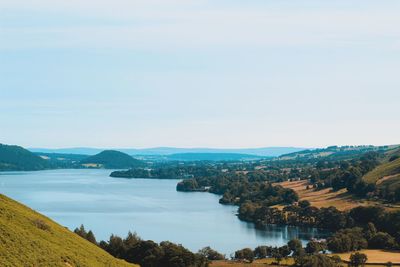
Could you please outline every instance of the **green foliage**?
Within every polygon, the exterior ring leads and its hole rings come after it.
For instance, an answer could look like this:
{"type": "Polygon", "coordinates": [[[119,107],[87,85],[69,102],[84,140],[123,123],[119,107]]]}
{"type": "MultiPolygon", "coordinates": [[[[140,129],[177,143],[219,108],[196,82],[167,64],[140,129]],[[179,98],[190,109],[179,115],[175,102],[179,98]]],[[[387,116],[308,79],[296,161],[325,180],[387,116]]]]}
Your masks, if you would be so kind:
{"type": "Polygon", "coordinates": [[[366,254],[361,253],[357,252],[355,253],[350,255],[350,261],[349,266],[354,267],[364,266],[368,259],[366,254]]]}
{"type": "Polygon", "coordinates": [[[239,250],[235,252],[235,259],[244,260],[246,260],[250,262],[253,262],[254,258],[254,251],[249,248],[245,248],[240,250],[239,250]]]}
{"type": "Polygon", "coordinates": [[[72,266],[90,267],[103,266],[115,267],[126,266],[135,266],[124,261],[116,259],[95,245],[81,238],[64,227],[57,224],[46,217],[0,194],[0,266],[61,266],[59,267],[72,266]]]}
{"type": "Polygon", "coordinates": [[[340,265],[333,259],[325,255],[319,254],[315,254],[317,255],[309,255],[295,259],[295,266],[304,267],[339,267],[340,265]]]}
{"type": "Polygon", "coordinates": [[[129,233],[125,239],[114,235],[111,236],[108,242],[102,241],[98,245],[115,257],[123,259],[129,262],[138,264],[142,267],[157,267],[161,266],[166,267],[205,267],[208,263],[208,259],[202,254],[195,254],[180,245],[165,241],[158,244],[150,240],[146,241],[141,240],[136,234],[129,233]]]}
{"type": "Polygon", "coordinates": [[[95,237],[92,231],[90,230],[87,232],[84,227],[85,226],[81,225],[80,228],[76,228],[74,231],[74,233],[78,234],[78,235],[92,243],[97,245],[97,242],[95,237]]]}
{"type": "Polygon", "coordinates": [[[202,248],[204,249],[199,250],[198,254],[206,258],[211,261],[212,260],[221,260],[225,259],[225,256],[214,250],[209,247],[202,248]]]}
{"type": "Polygon", "coordinates": [[[341,230],[336,233],[328,239],[328,247],[330,251],[337,252],[343,252],[354,251],[364,249],[368,247],[368,243],[364,236],[362,228],[353,228],[351,229],[347,229],[341,230]]]}
{"type": "Polygon", "coordinates": [[[195,177],[200,177],[214,175],[218,174],[220,172],[214,167],[209,168],[209,165],[205,164],[191,165],[193,164],[183,165],[179,165],[169,164],[165,166],[157,166],[151,169],[139,168],[134,168],[129,170],[123,171],[115,171],[111,173],[110,177],[129,178],[143,178],[166,179],[183,179],[195,177]]]}
{"type": "Polygon", "coordinates": [[[13,146],[0,144],[0,171],[25,171],[42,170],[50,167],[47,161],[34,154],[27,150],[21,147],[17,146],[13,146]]]}

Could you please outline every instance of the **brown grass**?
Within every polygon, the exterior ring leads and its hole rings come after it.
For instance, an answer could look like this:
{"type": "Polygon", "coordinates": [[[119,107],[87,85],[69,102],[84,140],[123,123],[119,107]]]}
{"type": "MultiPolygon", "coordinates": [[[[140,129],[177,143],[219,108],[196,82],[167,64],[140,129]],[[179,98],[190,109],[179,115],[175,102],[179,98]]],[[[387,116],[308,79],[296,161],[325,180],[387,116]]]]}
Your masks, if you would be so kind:
{"type": "MultiPolygon", "coordinates": [[[[389,261],[393,263],[400,264],[400,251],[398,252],[392,252],[381,250],[361,250],[360,253],[363,253],[367,255],[368,259],[367,263],[381,263],[383,264],[389,262],[389,261]]],[[[348,261],[352,253],[343,253],[339,254],[334,254],[340,256],[342,260],[344,260],[348,261]]]]}
{"type": "Polygon", "coordinates": [[[308,200],[311,204],[311,205],[319,208],[323,207],[327,207],[334,206],[340,210],[348,210],[358,206],[374,205],[373,202],[356,199],[349,194],[346,189],[344,189],[334,192],[331,188],[327,188],[317,191],[313,189],[310,184],[310,189],[306,189],[307,185],[309,185],[309,181],[303,180],[301,181],[295,181],[289,182],[289,181],[278,183],[276,183],[286,188],[290,188],[297,192],[301,200],[308,200]]]}
{"type": "MultiPolygon", "coordinates": [[[[247,263],[238,261],[231,261],[227,260],[219,261],[214,261],[208,266],[213,267],[257,267],[274,266],[278,266],[273,264],[276,260],[271,258],[266,259],[256,260],[255,261],[251,263],[247,263]]],[[[292,258],[287,258],[289,259],[283,259],[280,264],[279,266],[291,266],[294,262],[292,258]]]]}

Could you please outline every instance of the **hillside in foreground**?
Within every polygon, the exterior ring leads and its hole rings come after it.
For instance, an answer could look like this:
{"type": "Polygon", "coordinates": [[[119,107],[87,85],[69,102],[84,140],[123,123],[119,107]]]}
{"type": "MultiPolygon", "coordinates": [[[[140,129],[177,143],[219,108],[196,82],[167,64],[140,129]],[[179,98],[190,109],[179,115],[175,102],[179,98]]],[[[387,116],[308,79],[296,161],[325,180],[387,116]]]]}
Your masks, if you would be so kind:
{"type": "Polygon", "coordinates": [[[0,194],[0,266],[85,266],[89,267],[104,266],[129,266],[133,267],[138,265],[130,264],[121,260],[116,259],[100,248],[75,234],[64,227],[54,222],[48,218],[9,198],[0,194]]]}

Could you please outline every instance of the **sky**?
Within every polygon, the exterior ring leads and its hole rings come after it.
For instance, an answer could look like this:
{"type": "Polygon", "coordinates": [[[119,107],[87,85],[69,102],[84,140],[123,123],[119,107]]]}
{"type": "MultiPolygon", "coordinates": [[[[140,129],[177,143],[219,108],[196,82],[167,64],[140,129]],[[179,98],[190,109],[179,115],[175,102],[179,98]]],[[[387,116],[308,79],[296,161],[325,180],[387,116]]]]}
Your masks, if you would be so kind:
{"type": "Polygon", "coordinates": [[[0,143],[16,144],[28,147],[135,147],[139,148],[163,146],[232,148],[278,146],[321,147],[332,145],[347,145],[370,144],[400,144],[400,0],[338,0],[332,1],[310,0],[208,0],[115,0],[111,1],[95,0],[0,0],[0,143]]]}

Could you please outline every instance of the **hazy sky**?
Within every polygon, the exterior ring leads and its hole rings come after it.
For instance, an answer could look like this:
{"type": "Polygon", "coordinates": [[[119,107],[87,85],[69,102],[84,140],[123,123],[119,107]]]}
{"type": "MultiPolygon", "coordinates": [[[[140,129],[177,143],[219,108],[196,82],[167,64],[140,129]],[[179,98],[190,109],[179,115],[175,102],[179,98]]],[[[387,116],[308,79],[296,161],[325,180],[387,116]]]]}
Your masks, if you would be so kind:
{"type": "Polygon", "coordinates": [[[81,146],[112,147],[142,147],[165,146],[194,147],[323,146],[338,144],[391,144],[400,142],[400,1],[338,0],[333,1],[309,0],[216,0],[202,1],[180,0],[84,0],[0,0],[0,143],[9,143],[32,147],[58,147],[81,146]]]}

